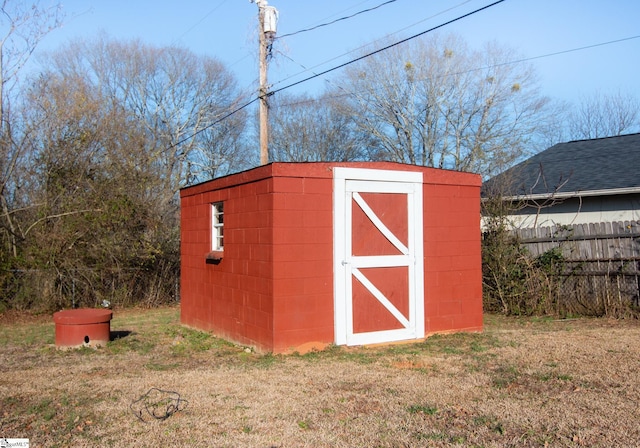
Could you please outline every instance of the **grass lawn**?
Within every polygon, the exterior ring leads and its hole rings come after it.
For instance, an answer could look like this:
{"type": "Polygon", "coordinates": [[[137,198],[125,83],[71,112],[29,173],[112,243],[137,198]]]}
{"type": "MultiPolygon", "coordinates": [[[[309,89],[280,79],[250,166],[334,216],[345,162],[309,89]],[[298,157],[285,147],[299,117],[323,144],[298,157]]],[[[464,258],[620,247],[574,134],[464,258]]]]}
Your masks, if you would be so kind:
{"type": "Polygon", "coordinates": [[[603,319],[558,320],[486,316],[484,333],[431,336],[425,342],[372,348],[333,348],[304,355],[278,356],[256,353],[179,324],[179,307],[150,310],[115,310],[110,330],[119,337],[101,349],[57,350],[54,346],[54,326],[51,316],[36,318],[8,313],[0,317],[0,437],[29,439],[32,447],[158,447],[167,446],[206,447],[519,447],[640,446],[640,322],[603,319]]]}

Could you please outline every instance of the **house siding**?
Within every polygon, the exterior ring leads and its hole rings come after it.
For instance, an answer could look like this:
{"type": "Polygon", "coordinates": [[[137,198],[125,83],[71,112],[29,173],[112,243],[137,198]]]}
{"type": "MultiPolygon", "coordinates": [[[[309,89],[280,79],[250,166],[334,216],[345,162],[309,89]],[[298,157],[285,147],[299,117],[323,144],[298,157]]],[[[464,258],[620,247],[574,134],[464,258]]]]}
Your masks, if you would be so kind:
{"type": "Polygon", "coordinates": [[[555,225],[564,225],[598,223],[603,222],[636,221],[640,220],[640,194],[625,194],[623,195],[612,195],[594,196],[579,198],[571,198],[554,201],[553,206],[541,208],[538,214],[538,209],[534,207],[526,207],[509,216],[515,227],[520,228],[541,227],[555,225]]]}

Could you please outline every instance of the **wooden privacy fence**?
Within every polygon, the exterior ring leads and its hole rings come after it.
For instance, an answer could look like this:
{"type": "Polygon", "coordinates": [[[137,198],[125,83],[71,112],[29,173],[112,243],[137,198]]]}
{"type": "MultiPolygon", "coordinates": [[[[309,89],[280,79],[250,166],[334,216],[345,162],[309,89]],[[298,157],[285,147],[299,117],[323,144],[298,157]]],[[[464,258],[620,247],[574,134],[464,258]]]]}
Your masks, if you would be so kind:
{"type": "Polygon", "coordinates": [[[557,226],[521,229],[515,231],[521,243],[532,256],[556,260],[558,269],[552,270],[558,277],[556,293],[556,300],[563,303],[564,307],[578,314],[608,315],[623,316],[629,312],[636,314],[640,309],[640,221],[625,221],[557,226]]]}

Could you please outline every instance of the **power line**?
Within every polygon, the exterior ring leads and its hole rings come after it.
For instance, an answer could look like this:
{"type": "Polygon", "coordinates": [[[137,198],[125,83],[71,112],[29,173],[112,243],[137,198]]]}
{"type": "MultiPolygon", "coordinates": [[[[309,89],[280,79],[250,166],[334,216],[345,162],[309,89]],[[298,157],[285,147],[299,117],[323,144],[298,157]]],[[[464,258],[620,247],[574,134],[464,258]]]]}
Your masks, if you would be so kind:
{"type": "Polygon", "coordinates": [[[260,99],[262,98],[259,96],[229,112],[203,128],[184,138],[175,143],[170,145],[169,148],[173,148],[191,139],[199,134],[221,122],[249,106],[260,99]]]}
{"type": "MultiPolygon", "coordinates": [[[[640,38],[640,35],[636,35],[618,39],[589,45],[550,53],[499,63],[491,65],[473,68],[463,71],[454,72],[453,75],[462,75],[476,71],[485,70],[509,65],[518,64],[523,62],[555,56],[598,47],[632,40],[640,38]]],[[[302,104],[306,103],[315,102],[322,100],[321,98],[308,99],[310,100],[299,101],[295,103],[286,104],[285,106],[302,104]]],[[[340,98],[345,96],[354,95],[354,93],[346,92],[345,94],[333,95],[327,98],[340,98]]],[[[310,70],[298,62],[287,56],[286,57],[293,62],[299,65],[306,70],[310,70]]],[[[337,86],[343,90],[345,89],[339,86],[337,86]]]]}
{"type": "Polygon", "coordinates": [[[296,73],[278,81],[274,85],[280,84],[303,73],[314,70],[316,68],[347,55],[351,54],[366,47],[368,47],[382,40],[406,30],[450,11],[470,2],[472,0],[465,0],[465,1],[423,19],[399,30],[388,34],[382,38],[378,39],[342,54],[308,68],[304,67],[304,71],[296,73]]]}
{"type": "MultiPolygon", "coordinates": [[[[456,73],[457,74],[462,74],[485,69],[509,65],[549,57],[617,43],[640,38],[640,34],[628,37],[609,41],[541,55],[530,57],[478,68],[456,73]]],[[[320,73],[315,74],[308,78],[281,88],[269,93],[271,95],[320,76],[370,56],[404,42],[410,39],[434,30],[452,22],[447,22],[417,35],[366,55],[354,60],[320,73]]],[[[202,132],[210,128],[252,104],[261,98],[257,97],[245,104],[231,111],[210,124],[204,128],[170,146],[175,147],[187,141],[202,132]]],[[[505,0],[501,0],[497,2],[479,10],[453,20],[458,20],[493,5],[505,0]]],[[[288,105],[294,105],[318,100],[309,100],[288,105]]],[[[332,96],[332,98],[346,96],[352,94],[347,92],[344,95],[332,96]]]]}
{"type": "Polygon", "coordinates": [[[349,61],[306,78],[270,92],[271,95],[316,78],[354,63],[389,49],[426,34],[480,12],[505,1],[506,0],[499,0],[495,2],[458,17],[419,33],[364,55],[356,58],[349,61]]]}
{"type": "Polygon", "coordinates": [[[339,18],[327,23],[320,24],[309,28],[286,34],[276,37],[276,39],[281,39],[287,37],[293,36],[298,34],[310,31],[337,23],[337,22],[346,20],[354,17],[361,14],[375,10],[381,7],[394,2],[398,0],[390,0],[371,8],[365,9],[351,15],[339,18]]]}
{"type": "Polygon", "coordinates": [[[530,61],[532,60],[555,56],[583,50],[626,41],[640,38],[640,35],[637,35],[619,39],[585,46],[541,55],[521,59],[505,63],[499,64],[494,65],[490,67],[484,67],[487,68],[491,68],[511,64],[530,61]]]}
{"type": "MultiPolygon", "coordinates": [[[[495,2],[470,12],[429,29],[364,55],[304,79],[275,90],[267,93],[269,96],[321,76],[349,65],[379,53],[416,38],[463,19],[494,6],[506,0],[499,0],[495,2]]],[[[201,129],[170,146],[170,148],[177,146],[187,141],[231,116],[255,102],[262,99],[264,95],[260,95],[255,98],[230,112],[201,129]]]]}
{"type": "MultiPolygon", "coordinates": [[[[318,77],[319,77],[365,58],[376,54],[415,38],[435,30],[488,8],[504,1],[500,0],[489,5],[427,30],[365,55],[314,75],[299,81],[270,92],[269,96],[318,77]]],[[[640,38],[640,34],[628,37],[560,51],[506,62],[488,66],[471,69],[465,72],[456,73],[459,74],[468,73],[474,71],[515,64],[528,61],[570,53],[636,39],[640,38]]],[[[258,96],[250,101],[235,109],[226,114],[202,129],[170,146],[172,147],[177,146],[194,137],[200,133],[210,128],[259,100],[262,97],[258,96]]],[[[348,93],[339,96],[350,95],[348,93]]]]}
{"type": "Polygon", "coordinates": [[[222,0],[221,2],[201,18],[201,19],[175,39],[174,39],[173,43],[174,45],[187,34],[191,32],[193,30],[199,25],[203,22],[212,14],[218,9],[225,3],[229,0],[222,0]]]}
{"type": "Polygon", "coordinates": [[[511,65],[554,56],[575,52],[598,47],[622,42],[640,38],[640,35],[632,36],[613,40],[574,48],[530,57],[523,58],[494,64],[451,73],[453,75],[464,75],[473,72],[511,65]]]}

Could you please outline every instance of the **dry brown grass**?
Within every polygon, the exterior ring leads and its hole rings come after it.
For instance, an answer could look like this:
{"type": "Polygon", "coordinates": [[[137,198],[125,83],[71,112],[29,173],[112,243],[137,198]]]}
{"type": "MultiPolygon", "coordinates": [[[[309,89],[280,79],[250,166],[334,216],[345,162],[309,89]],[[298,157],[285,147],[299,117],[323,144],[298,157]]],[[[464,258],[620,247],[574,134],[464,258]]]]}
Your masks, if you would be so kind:
{"type": "Polygon", "coordinates": [[[20,324],[2,322],[0,330],[0,437],[29,437],[32,446],[98,446],[281,447],[568,446],[640,446],[640,372],[640,324],[636,321],[581,319],[562,321],[487,317],[485,333],[435,336],[422,343],[372,348],[335,348],[302,356],[259,355],[179,325],[177,307],[157,310],[115,311],[111,328],[124,336],[100,350],[57,351],[53,346],[54,327],[50,319],[23,319],[20,324]],[[131,410],[130,405],[153,387],[176,392],[189,404],[164,420],[140,421],[131,410]]]}

